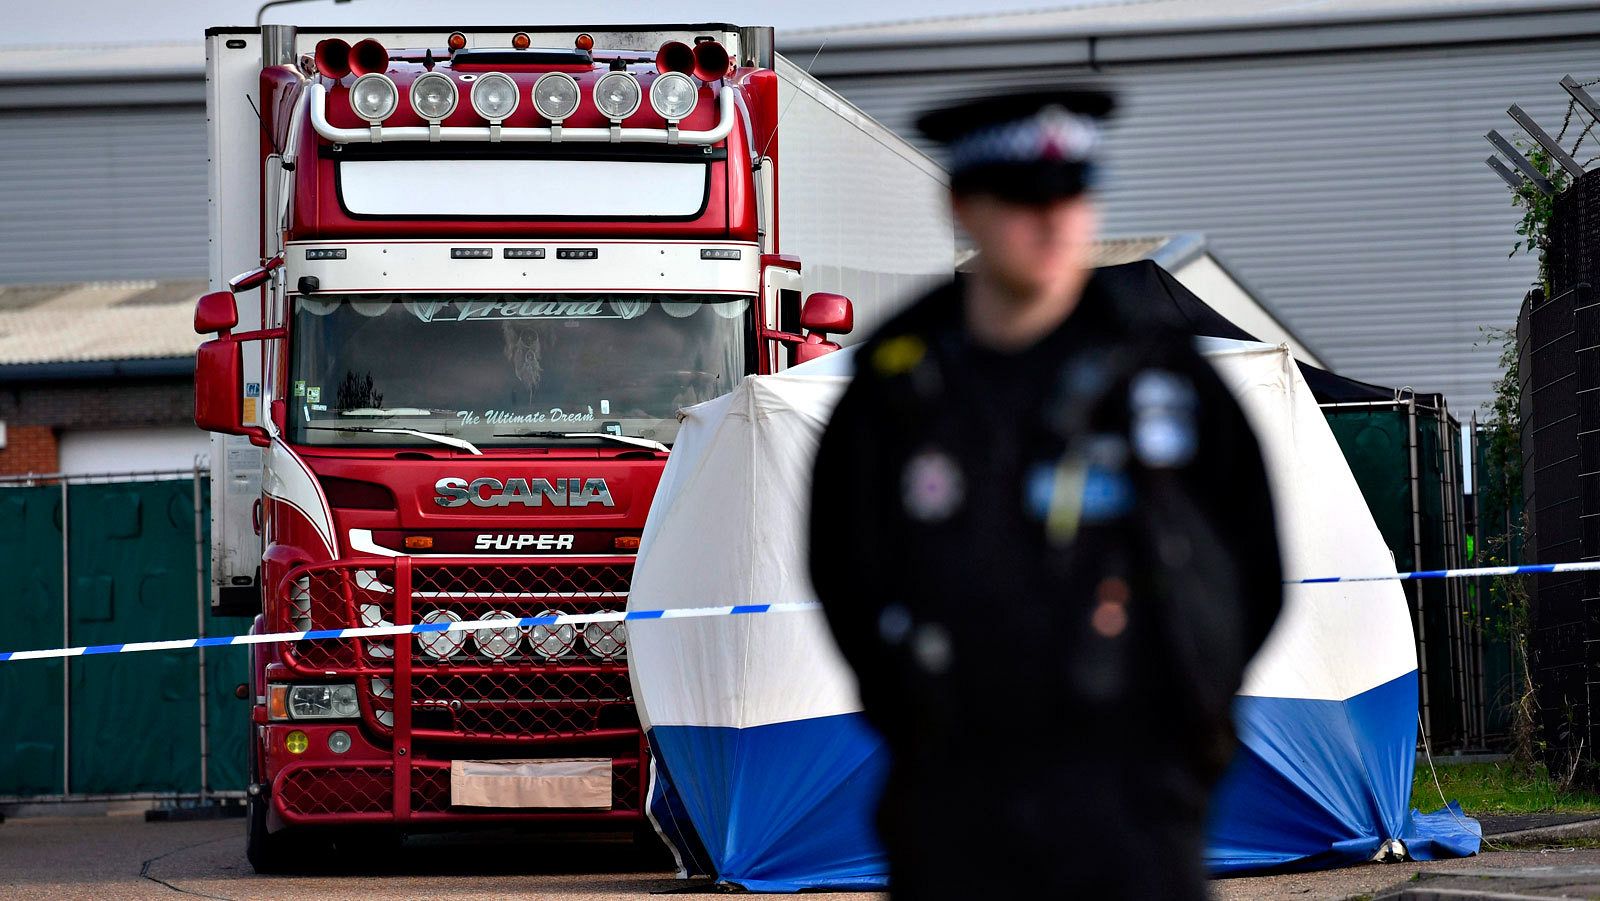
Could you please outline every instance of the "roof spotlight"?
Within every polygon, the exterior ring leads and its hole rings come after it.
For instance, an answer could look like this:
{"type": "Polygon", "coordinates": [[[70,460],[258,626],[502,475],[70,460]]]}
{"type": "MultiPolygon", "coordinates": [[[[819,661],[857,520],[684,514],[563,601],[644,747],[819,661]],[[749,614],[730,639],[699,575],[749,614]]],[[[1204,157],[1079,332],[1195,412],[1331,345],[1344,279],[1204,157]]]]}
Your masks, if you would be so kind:
{"type": "Polygon", "coordinates": [[[614,121],[620,121],[630,116],[639,108],[642,98],[641,87],[636,77],[626,71],[615,71],[602,77],[595,83],[594,94],[595,104],[602,114],[614,121]]]}
{"type": "Polygon", "coordinates": [[[547,72],[539,77],[532,88],[532,97],[535,108],[541,116],[553,122],[560,122],[571,116],[577,110],[580,99],[580,91],[578,83],[571,75],[560,72],[547,72]]]}
{"type": "Polygon", "coordinates": [[[378,125],[394,113],[397,107],[398,92],[394,83],[387,75],[377,72],[369,72],[358,77],[350,88],[349,95],[350,104],[355,114],[373,125],[378,125]]]}
{"type": "Polygon", "coordinates": [[[657,76],[650,89],[650,103],[655,112],[671,123],[684,118],[694,110],[698,97],[698,88],[689,76],[673,71],[657,76]]]}
{"type": "Polygon", "coordinates": [[[498,72],[489,72],[478,77],[472,85],[470,97],[473,108],[482,117],[492,123],[498,123],[511,116],[519,104],[519,96],[516,84],[508,75],[498,72]]]}
{"type": "Polygon", "coordinates": [[[417,77],[410,87],[410,103],[417,115],[431,123],[436,123],[446,118],[455,110],[458,100],[458,93],[454,81],[444,74],[437,72],[428,72],[417,77]]]}

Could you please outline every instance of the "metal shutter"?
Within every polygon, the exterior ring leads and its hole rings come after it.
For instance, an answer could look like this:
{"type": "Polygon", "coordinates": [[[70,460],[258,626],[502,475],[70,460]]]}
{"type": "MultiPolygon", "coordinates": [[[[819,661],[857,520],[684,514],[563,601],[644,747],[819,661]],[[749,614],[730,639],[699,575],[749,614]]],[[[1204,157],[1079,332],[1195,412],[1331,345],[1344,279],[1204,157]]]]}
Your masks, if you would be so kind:
{"type": "Polygon", "coordinates": [[[203,105],[175,105],[54,109],[15,109],[0,111],[0,283],[34,283],[206,276],[207,244],[206,136],[203,105]]]}
{"type": "MultiPolygon", "coordinates": [[[[1462,416],[1487,398],[1496,372],[1497,349],[1478,346],[1480,326],[1510,327],[1536,269],[1532,257],[1508,258],[1518,217],[1505,188],[1481,162],[1491,151],[1481,135],[1490,128],[1515,129],[1503,110],[1517,101],[1554,134],[1567,105],[1557,81],[1568,72],[1585,81],[1600,69],[1600,41],[1587,40],[1368,51],[1266,58],[1188,60],[1180,64],[1119,66],[1105,72],[1124,92],[1121,114],[1108,139],[1104,232],[1112,235],[1205,233],[1211,249],[1330,364],[1345,374],[1387,385],[1445,392],[1462,416]]],[[[916,111],[944,99],[977,91],[1081,77],[1081,69],[966,71],[953,59],[947,75],[839,76],[828,83],[883,123],[909,136],[916,111]]]]}

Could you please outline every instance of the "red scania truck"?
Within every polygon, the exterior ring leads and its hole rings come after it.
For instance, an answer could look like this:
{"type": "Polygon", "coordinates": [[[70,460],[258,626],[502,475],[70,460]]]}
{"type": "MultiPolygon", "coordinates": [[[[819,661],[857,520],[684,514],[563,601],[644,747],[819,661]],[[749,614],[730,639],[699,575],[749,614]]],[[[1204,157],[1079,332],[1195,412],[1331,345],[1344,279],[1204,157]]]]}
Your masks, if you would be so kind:
{"type": "MultiPolygon", "coordinates": [[[[197,305],[196,423],[212,435],[213,603],[219,613],[256,613],[256,631],[328,630],[392,623],[442,623],[624,608],[641,528],[677,428],[676,410],[727,392],[745,374],[773,372],[827,350],[854,325],[857,335],[953,263],[939,167],[774,52],[771,29],[700,25],[316,30],[274,26],[207,31],[211,291],[197,305]]],[[[523,823],[644,832],[651,765],[628,685],[626,630],[598,625],[302,641],[255,648],[250,677],[249,859],[261,871],[299,866],[322,838],[523,823]]]]}

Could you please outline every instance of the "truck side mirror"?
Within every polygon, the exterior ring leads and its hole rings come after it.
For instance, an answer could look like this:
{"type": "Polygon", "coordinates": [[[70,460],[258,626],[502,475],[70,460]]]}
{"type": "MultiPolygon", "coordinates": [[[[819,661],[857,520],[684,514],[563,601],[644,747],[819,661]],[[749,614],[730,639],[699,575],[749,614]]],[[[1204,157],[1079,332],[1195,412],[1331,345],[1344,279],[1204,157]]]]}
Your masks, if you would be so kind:
{"type": "Polygon", "coordinates": [[[800,326],[808,332],[820,333],[824,339],[829,334],[848,334],[853,328],[853,302],[847,297],[836,293],[817,292],[808,296],[803,304],[800,317],[800,326]]]}
{"type": "Polygon", "coordinates": [[[204,343],[197,349],[194,379],[194,422],[200,429],[224,434],[249,436],[253,443],[264,445],[268,440],[267,431],[258,426],[248,426],[242,423],[243,413],[242,385],[243,367],[242,344],[231,337],[225,336],[204,343]]]}
{"type": "Polygon", "coordinates": [[[194,328],[197,334],[226,333],[238,325],[238,312],[235,298],[231,291],[219,291],[205,294],[198,301],[194,316],[194,328]]]}
{"type": "Polygon", "coordinates": [[[793,346],[793,365],[799,365],[840,349],[840,345],[827,339],[829,334],[847,334],[853,329],[853,305],[850,299],[842,295],[818,291],[808,296],[803,304],[800,317],[800,325],[806,332],[804,339],[793,346]]]}

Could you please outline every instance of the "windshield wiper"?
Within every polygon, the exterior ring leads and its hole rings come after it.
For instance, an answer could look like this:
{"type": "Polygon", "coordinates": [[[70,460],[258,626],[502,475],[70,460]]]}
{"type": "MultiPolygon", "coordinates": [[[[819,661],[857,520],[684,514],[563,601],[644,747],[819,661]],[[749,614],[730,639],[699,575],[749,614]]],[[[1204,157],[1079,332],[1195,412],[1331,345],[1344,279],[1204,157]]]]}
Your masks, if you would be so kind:
{"type": "Polygon", "coordinates": [[[399,434],[418,437],[463,450],[475,455],[483,456],[483,452],[470,442],[454,436],[412,429],[354,426],[305,426],[309,430],[387,434],[399,434]]]}
{"type": "Polygon", "coordinates": [[[670,453],[670,448],[661,442],[650,439],[614,434],[606,432],[566,432],[544,431],[526,431],[511,433],[495,433],[495,437],[527,437],[553,439],[594,439],[609,440],[629,445],[651,449],[664,453],[670,453]]]}

